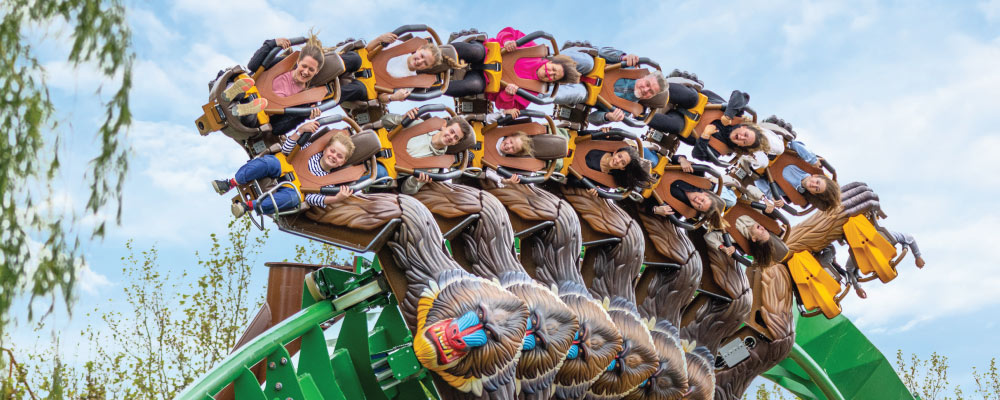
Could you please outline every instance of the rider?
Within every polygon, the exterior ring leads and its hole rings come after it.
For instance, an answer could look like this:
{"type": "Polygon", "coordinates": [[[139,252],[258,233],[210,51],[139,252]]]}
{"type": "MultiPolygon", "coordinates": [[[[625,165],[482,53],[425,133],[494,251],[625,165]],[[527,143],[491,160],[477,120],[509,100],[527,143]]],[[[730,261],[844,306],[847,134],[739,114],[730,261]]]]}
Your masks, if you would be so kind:
{"type": "MultiPolygon", "coordinates": [[[[212,185],[218,194],[223,195],[236,186],[246,184],[257,179],[270,178],[279,178],[282,174],[282,164],[275,155],[265,155],[248,161],[237,171],[234,178],[213,181],[212,185]]],[[[308,161],[309,171],[317,176],[324,176],[343,166],[347,159],[353,154],[354,145],[347,133],[339,132],[332,135],[323,151],[312,156],[308,161]]],[[[253,208],[258,214],[271,214],[296,208],[300,203],[299,195],[295,189],[286,185],[281,185],[273,194],[248,203],[237,202],[232,205],[232,212],[235,217],[240,217],[253,208]]],[[[320,207],[338,202],[350,196],[353,192],[346,186],[341,186],[340,192],[332,196],[317,194],[306,194],[305,201],[310,205],[320,207]]],[[[299,127],[296,133],[287,137],[282,147],[282,154],[289,155],[294,147],[300,133],[315,132],[319,127],[318,121],[310,121],[299,127]]],[[[309,142],[301,148],[306,148],[315,142],[309,142]]]]}
{"type": "MultiPolygon", "coordinates": [[[[446,119],[445,125],[439,130],[413,137],[407,142],[406,151],[411,157],[418,158],[441,155],[445,154],[448,148],[459,143],[469,135],[475,134],[471,125],[463,117],[453,117],[446,119]]],[[[426,183],[431,181],[430,176],[417,170],[414,177],[406,177],[400,187],[400,192],[407,194],[415,193],[426,183]]],[[[401,123],[403,116],[412,120],[417,119],[419,108],[413,108],[404,115],[388,114],[382,118],[383,124],[387,130],[391,130],[401,123]]],[[[380,176],[384,167],[380,166],[380,176]]]]}
{"type": "MultiPolygon", "coordinates": [[[[821,211],[825,211],[840,205],[840,188],[833,180],[822,174],[811,175],[794,164],[790,164],[781,171],[782,178],[793,186],[807,201],[821,211]]],[[[788,143],[790,149],[795,151],[798,156],[808,163],[818,167],[821,166],[817,156],[806,148],[800,141],[792,141],[788,143]]],[[[766,196],[775,200],[779,206],[783,205],[781,199],[785,194],[777,187],[778,193],[771,193],[771,186],[765,178],[755,180],[754,185],[766,196]]]]}

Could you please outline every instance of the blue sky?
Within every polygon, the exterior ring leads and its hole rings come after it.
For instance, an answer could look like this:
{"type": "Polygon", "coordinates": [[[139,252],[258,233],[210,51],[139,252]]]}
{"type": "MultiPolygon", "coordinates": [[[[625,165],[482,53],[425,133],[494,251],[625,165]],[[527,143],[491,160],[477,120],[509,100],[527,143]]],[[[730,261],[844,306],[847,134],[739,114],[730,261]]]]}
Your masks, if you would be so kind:
{"type": "MultiPolygon", "coordinates": [[[[751,104],[762,116],[776,114],[793,123],[805,143],[835,164],[842,182],[865,181],[879,193],[890,229],[914,233],[929,265],[918,271],[909,259],[900,265],[900,276],[889,284],[867,283],[868,299],[847,298],[844,311],[891,358],[897,349],[927,357],[934,350],[951,358],[952,380],[971,392],[971,366],[985,366],[1000,350],[991,333],[998,327],[1000,298],[997,258],[993,254],[1000,214],[995,207],[1000,175],[995,173],[1000,148],[1000,133],[989,115],[996,115],[995,95],[1000,89],[1000,1],[966,2],[777,1],[707,2],[633,2],[616,4],[552,1],[538,4],[511,0],[492,7],[478,2],[458,5],[410,0],[329,3],[320,1],[274,2],[251,0],[238,2],[181,0],[174,2],[127,2],[137,53],[132,104],[135,121],[128,135],[134,152],[124,195],[123,225],[110,228],[105,240],[84,245],[89,269],[82,274],[80,295],[71,321],[60,311],[50,322],[65,338],[89,322],[83,314],[110,299],[121,301],[120,259],[129,238],[139,250],[157,245],[162,267],[174,271],[196,268],[195,251],[206,252],[209,234],[225,232],[229,218],[228,202],[210,190],[208,180],[228,176],[245,161],[245,155],[228,139],[219,134],[201,138],[192,124],[206,98],[206,83],[222,68],[245,62],[265,38],[298,36],[314,26],[328,46],[348,37],[368,38],[407,23],[426,23],[442,34],[471,27],[492,33],[508,25],[525,31],[546,30],[561,41],[585,39],[599,45],[611,45],[658,61],[666,70],[678,68],[696,72],[710,88],[722,94],[737,88],[751,93],[751,104]]],[[[94,129],[99,117],[94,92],[104,82],[88,67],[73,71],[63,62],[67,49],[58,26],[45,38],[36,38],[66,138],[59,146],[64,168],[60,190],[48,205],[58,210],[81,209],[86,195],[78,173],[95,153],[94,129]]],[[[274,232],[269,250],[261,256],[259,279],[264,280],[263,262],[290,257],[295,240],[274,232]]],[[[34,342],[36,335],[23,320],[14,334],[15,341],[34,342]]],[[[77,222],[84,232],[93,221],[86,218],[77,222]]]]}

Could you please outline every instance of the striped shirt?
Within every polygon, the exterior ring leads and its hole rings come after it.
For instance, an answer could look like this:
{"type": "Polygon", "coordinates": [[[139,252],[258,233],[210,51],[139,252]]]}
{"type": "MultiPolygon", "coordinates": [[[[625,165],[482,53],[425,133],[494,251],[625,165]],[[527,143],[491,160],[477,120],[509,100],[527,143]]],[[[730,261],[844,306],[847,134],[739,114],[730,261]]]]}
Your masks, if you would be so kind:
{"type": "MultiPolygon", "coordinates": [[[[307,161],[307,165],[310,172],[314,175],[320,177],[327,175],[332,172],[326,171],[321,165],[320,161],[322,157],[323,153],[319,152],[310,157],[307,161]]],[[[323,207],[325,204],[326,195],[324,195],[315,193],[305,194],[305,200],[308,205],[323,207]]],[[[290,154],[296,143],[297,142],[289,137],[288,136],[282,146],[282,151],[286,156],[290,154]]],[[[311,142],[306,144],[300,149],[305,149],[315,142],[311,142]]],[[[342,185],[329,185],[326,187],[336,187],[342,185]]]]}

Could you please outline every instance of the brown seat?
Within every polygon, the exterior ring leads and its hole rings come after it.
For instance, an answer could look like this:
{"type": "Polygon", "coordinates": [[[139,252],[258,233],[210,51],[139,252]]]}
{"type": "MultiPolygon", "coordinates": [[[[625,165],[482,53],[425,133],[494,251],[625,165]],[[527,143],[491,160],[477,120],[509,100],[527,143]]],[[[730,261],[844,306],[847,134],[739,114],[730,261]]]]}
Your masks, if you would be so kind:
{"type": "Polygon", "coordinates": [[[330,137],[337,132],[347,132],[343,130],[329,130],[322,134],[309,146],[300,150],[290,162],[294,168],[303,188],[320,188],[326,186],[354,182],[363,176],[367,171],[364,162],[376,154],[380,148],[378,136],[374,131],[366,130],[351,136],[355,149],[351,156],[345,162],[344,166],[325,176],[317,176],[311,173],[308,166],[308,159],[314,155],[323,151],[330,137]]]}
{"type": "Polygon", "coordinates": [[[502,78],[505,82],[516,85],[521,88],[539,93],[543,93],[547,92],[546,83],[533,79],[525,79],[518,76],[515,71],[515,65],[518,60],[522,58],[541,58],[549,56],[549,50],[547,46],[543,45],[538,45],[534,46],[519,48],[512,52],[502,54],[502,78]]]}
{"type": "Polygon", "coordinates": [[[797,166],[810,175],[824,175],[822,169],[816,167],[806,162],[793,151],[786,148],[785,152],[780,155],[767,167],[768,173],[774,181],[781,189],[789,200],[800,207],[807,207],[809,204],[801,193],[796,190],[793,184],[785,180],[782,173],[785,167],[792,165],[797,166]]]}
{"type": "Polygon", "coordinates": [[[623,147],[629,145],[623,141],[598,140],[586,139],[576,144],[575,154],[570,169],[591,180],[603,186],[610,188],[614,188],[618,187],[611,175],[591,168],[586,163],[586,156],[590,151],[597,150],[609,152],[614,152],[623,147]]]}
{"type": "Polygon", "coordinates": [[[507,167],[529,172],[542,171],[546,165],[545,161],[563,158],[567,152],[567,143],[565,138],[560,136],[547,134],[547,125],[531,122],[527,123],[497,127],[484,133],[483,147],[484,151],[484,161],[495,166],[507,167]],[[533,157],[506,156],[499,153],[497,146],[498,142],[507,136],[511,136],[517,132],[522,132],[530,136],[534,145],[535,153],[533,157]]]}
{"type": "Polygon", "coordinates": [[[324,64],[309,83],[309,87],[318,86],[337,81],[338,76],[346,72],[346,68],[343,60],[338,53],[332,51],[324,54],[324,64]]]}
{"type": "Polygon", "coordinates": [[[617,68],[605,71],[604,80],[600,95],[612,105],[623,110],[633,115],[639,115],[643,113],[644,109],[643,104],[626,100],[617,96],[614,92],[614,87],[616,82],[621,79],[632,79],[634,80],[642,78],[651,73],[646,68],[617,68]]]}
{"type": "Polygon", "coordinates": [[[441,129],[445,126],[446,120],[437,116],[405,128],[398,132],[390,138],[397,167],[413,169],[447,168],[452,166],[456,159],[455,155],[463,152],[476,143],[475,135],[468,135],[456,145],[448,147],[444,155],[415,158],[410,155],[406,150],[407,143],[414,137],[441,129]]]}
{"type": "MultiPolygon", "coordinates": [[[[334,53],[327,53],[334,56],[328,71],[326,61],[320,71],[326,81],[315,87],[311,87],[293,95],[285,97],[281,97],[274,93],[272,83],[277,76],[292,70],[300,54],[297,50],[270,68],[260,73],[255,79],[257,88],[261,96],[268,100],[268,109],[281,109],[319,102],[333,94],[332,90],[326,86],[327,82],[335,81],[335,77],[340,74],[332,74],[339,71],[343,73],[344,65],[339,56],[334,53]]],[[[318,82],[317,75],[310,83],[318,82]]],[[[327,55],[323,57],[326,60],[327,55]]]]}
{"type": "Polygon", "coordinates": [[[706,190],[711,190],[714,184],[706,178],[690,174],[676,170],[665,170],[661,178],[659,183],[654,190],[659,199],[663,200],[678,213],[687,218],[695,218],[699,212],[682,201],[672,196],[670,192],[670,188],[673,183],[678,180],[684,181],[696,187],[706,190]]]}
{"type": "Polygon", "coordinates": [[[439,81],[438,75],[434,74],[421,74],[400,78],[393,77],[387,71],[387,62],[394,57],[406,55],[418,50],[422,46],[428,43],[427,39],[418,37],[414,37],[398,45],[383,49],[371,58],[375,79],[378,86],[386,89],[407,88],[429,88],[439,81]]]}
{"type": "Polygon", "coordinates": [[[775,235],[781,235],[781,227],[776,221],[764,215],[744,202],[740,202],[725,212],[724,219],[730,225],[725,229],[733,239],[734,243],[746,254],[749,250],[749,240],[736,229],[736,220],[744,215],[750,216],[756,222],[775,235]]]}

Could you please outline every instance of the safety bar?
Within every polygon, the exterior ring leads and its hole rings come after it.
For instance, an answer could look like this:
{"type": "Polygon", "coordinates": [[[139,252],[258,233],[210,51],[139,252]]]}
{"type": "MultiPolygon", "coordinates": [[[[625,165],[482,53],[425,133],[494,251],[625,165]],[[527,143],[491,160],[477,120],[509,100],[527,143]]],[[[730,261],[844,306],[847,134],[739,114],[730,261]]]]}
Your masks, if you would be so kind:
{"type": "MultiPolygon", "coordinates": [[[[279,46],[277,46],[271,50],[265,58],[261,65],[266,66],[270,65],[278,54],[285,49],[279,46]]],[[[303,44],[307,42],[307,39],[304,37],[289,38],[290,46],[295,46],[303,44]]]]}
{"type": "MultiPolygon", "coordinates": [[[[447,111],[448,109],[445,105],[441,104],[427,104],[429,105],[424,105],[418,108],[417,115],[417,119],[429,113],[434,112],[447,111]]],[[[412,123],[415,120],[408,117],[404,117],[403,121],[393,130],[400,130],[405,127],[412,123]]]]}
{"type": "Polygon", "coordinates": [[[556,41],[552,35],[546,32],[542,31],[536,31],[526,35],[520,39],[516,40],[516,45],[519,47],[524,45],[536,39],[545,39],[550,40],[551,44],[550,48],[552,49],[554,55],[559,55],[558,45],[556,41]]]}
{"type": "Polygon", "coordinates": [[[519,175],[519,182],[522,184],[536,184],[544,182],[546,180],[546,176],[542,175],[528,175],[508,170],[507,168],[503,167],[497,167],[496,170],[499,175],[504,178],[510,178],[515,175],[519,175]]]}
{"type": "MultiPolygon", "coordinates": [[[[746,266],[751,266],[751,262],[743,256],[739,254],[738,255],[739,251],[735,251],[731,256],[735,261],[746,266]]],[[[723,240],[726,247],[735,247],[732,241],[732,236],[728,233],[723,233],[723,240]]]]}

